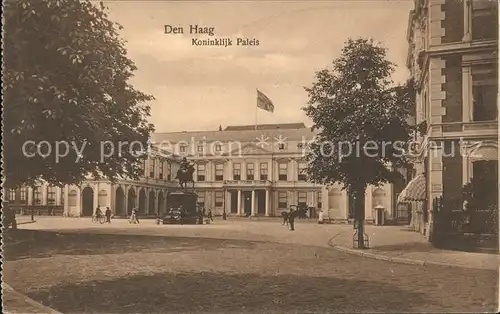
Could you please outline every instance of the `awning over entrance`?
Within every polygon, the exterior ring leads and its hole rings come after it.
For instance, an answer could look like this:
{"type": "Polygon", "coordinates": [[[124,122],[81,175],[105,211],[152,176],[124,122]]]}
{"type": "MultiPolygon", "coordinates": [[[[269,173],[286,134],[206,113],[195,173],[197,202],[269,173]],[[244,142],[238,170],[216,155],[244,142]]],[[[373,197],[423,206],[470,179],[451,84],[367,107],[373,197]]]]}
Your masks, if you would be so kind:
{"type": "Polygon", "coordinates": [[[426,199],[425,190],[426,180],[424,175],[420,174],[410,181],[400,194],[397,201],[399,203],[404,203],[412,201],[422,201],[426,199]]]}

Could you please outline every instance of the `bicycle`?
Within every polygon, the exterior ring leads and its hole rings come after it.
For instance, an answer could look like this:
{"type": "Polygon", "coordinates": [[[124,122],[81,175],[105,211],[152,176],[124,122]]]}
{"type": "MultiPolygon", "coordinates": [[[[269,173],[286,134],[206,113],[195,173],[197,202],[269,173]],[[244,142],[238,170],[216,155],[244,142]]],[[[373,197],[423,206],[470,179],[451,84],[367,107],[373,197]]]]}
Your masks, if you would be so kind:
{"type": "Polygon", "coordinates": [[[103,216],[94,216],[96,215],[92,216],[92,221],[93,223],[97,223],[104,224],[105,222],[105,217],[103,216]]]}

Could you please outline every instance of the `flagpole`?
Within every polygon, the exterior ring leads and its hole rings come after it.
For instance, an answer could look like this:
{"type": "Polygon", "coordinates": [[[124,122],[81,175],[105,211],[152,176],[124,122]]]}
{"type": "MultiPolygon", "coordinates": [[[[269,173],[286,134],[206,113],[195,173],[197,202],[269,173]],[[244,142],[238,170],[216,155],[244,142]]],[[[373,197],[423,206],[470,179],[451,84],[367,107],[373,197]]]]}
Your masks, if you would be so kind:
{"type": "MultiPolygon", "coordinates": [[[[258,124],[258,107],[256,103],[255,108],[255,130],[257,130],[258,126],[257,128],[258,124]]],[[[256,89],[257,95],[258,93],[258,89],[256,89]]]]}
{"type": "Polygon", "coordinates": [[[257,130],[258,126],[258,108],[259,107],[255,106],[255,130],[257,130]]]}

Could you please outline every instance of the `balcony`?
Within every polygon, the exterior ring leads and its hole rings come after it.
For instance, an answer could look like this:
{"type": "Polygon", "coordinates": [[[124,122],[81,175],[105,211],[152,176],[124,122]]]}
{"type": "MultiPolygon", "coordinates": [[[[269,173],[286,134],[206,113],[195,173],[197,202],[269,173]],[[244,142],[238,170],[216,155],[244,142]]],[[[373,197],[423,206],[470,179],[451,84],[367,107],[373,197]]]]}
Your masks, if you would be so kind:
{"type": "Polygon", "coordinates": [[[271,185],[271,181],[267,180],[225,180],[222,184],[226,187],[239,187],[244,186],[263,187],[270,187],[271,185]]]}

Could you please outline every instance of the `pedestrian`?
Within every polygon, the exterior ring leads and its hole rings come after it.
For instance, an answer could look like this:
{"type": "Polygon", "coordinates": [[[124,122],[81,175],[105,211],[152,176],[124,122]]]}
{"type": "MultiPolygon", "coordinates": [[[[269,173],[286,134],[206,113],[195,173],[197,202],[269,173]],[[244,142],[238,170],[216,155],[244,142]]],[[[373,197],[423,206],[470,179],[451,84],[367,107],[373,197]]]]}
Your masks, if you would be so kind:
{"type": "Polygon", "coordinates": [[[288,227],[288,220],[289,214],[285,211],[284,210],[281,214],[282,218],[282,225],[285,225],[285,223],[288,227]]]}
{"type": "Polygon", "coordinates": [[[138,219],[139,212],[138,208],[135,208],[135,220],[138,225],[139,223],[139,217],[138,219]]]}
{"type": "Polygon", "coordinates": [[[208,211],[207,218],[211,220],[213,222],[214,221],[213,218],[212,212],[210,208],[208,211]]]}
{"type": "Polygon", "coordinates": [[[101,217],[102,213],[100,209],[100,206],[97,206],[95,213],[95,217],[98,219],[101,217]]]}
{"type": "Polygon", "coordinates": [[[295,211],[292,209],[290,209],[290,214],[289,212],[288,220],[291,232],[292,231],[294,231],[294,224],[295,218],[297,211],[295,211]]]}
{"type": "Polygon", "coordinates": [[[320,210],[318,217],[318,224],[323,224],[324,222],[324,214],[323,210],[320,210]]]}
{"type": "Polygon", "coordinates": [[[111,211],[109,207],[108,206],[105,212],[106,219],[106,223],[111,223],[110,218],[111,220],[111,211]]]}

